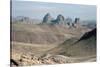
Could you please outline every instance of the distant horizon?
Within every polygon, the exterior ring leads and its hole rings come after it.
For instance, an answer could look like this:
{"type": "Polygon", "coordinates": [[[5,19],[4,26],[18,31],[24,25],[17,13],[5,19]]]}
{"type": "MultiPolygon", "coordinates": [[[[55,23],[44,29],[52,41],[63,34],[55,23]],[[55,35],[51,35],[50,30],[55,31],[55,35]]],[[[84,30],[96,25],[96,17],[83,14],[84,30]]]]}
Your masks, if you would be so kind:
{"type": "Polygon", "coordinates": [[[69,17],[73,19],[73,20],[78,17],[79,18],[82,20],[95,20],[96,22],[96,6],[94,5],[84,5],[74,4],[70,4],[56,3],[51,3],[41,2],[27,1],[21,1],[13,0],[12,3],[12,17],[16,17],[20,16],[29,17],[29,18],[42,20],[45,15],[45,14],[50,13],[50,14],[52,17],[52,18],[56,19],[56,17],[60,14],[64,16],[65,18],[69,17]]]}
{"type": "MultiPolygon", "coordinates": [[[[95,19],[91,19],[91,20],[90,19],[81,20],[81,18],[80,18],[81,21],[95,21],[96,22],[96,20],[95,19]]],[[[35,20],[39,20],[42,21],[43,20],[43,18],[42,19],[38,19],[38,18],[32,18],[32,17],[28,17],[29,19],[33,19],[34,20],[35,19],[35,20]]],[[[12,17],[12,20],[14,18],[16,19],[17,17],[27,17],[27,16],[16,16],[16,17],[11,16],[12,17]]],[[[75,19],[74,17],[73,19],[70,17],[72,19],[73,22],[75,19]]],[[[69,18],[69,17],[64,17],[65,19],[69,18]]],[[[56,18],[54,18],[55,20],[56,18]]],[[[76,18],[77,18],[77,17],[76,18]]]]}

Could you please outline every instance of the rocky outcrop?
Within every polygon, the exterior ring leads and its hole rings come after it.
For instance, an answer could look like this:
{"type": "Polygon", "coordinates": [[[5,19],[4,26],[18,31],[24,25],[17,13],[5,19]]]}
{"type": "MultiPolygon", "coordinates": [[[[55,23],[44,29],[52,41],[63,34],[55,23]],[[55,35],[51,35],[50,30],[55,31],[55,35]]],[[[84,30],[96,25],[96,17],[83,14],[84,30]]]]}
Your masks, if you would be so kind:
{"type": "Polygon", "coordinates": [[[79,21],[80,23],[80,18],[75,18],[74,23],[73,22],[72,27],[77,28],[81,25],[80,24],[79,21]]]}
{"type": "Polygon", "coordinates": [[[64,16],[63,16],[60,14],[59,14],[56,19],[56,22],[54,23],[59,24],[64,24],[65,18],[64,20],[64,16]]]}
{"type": "Polygon", "coordinates": [[[81,18],[75,18],[74,24],[75,23],[79,23],[80,19],[81,18]]]}
{"type": "Polygon", "coordinates": [[[44,17],[42,23],[45,24],[63,24],[64,25],[65,24],[65,20],[64,15],[63,17],[60,13],[55,20],[51,17],[50,13],[47,13],[44,17]]]}
{"type": "Polygon", "coordinates": [[[56,19],[53,19],[50,14],[51,13],[47,13],[44,17],[42,23],[43,24],[52,24],[52,25],[56,24],[63,25],[69,28],[78,28],[80,25],[79,21],[80,23],[80,18],[75,18],[74,22],[73,20],[72,22],[72,18],[68,17],[66,20],[63,15],[59,14],[56,19]]]}
{"type": "Polygon", "coordinates": [[[50,14],[51,13],[47,13],[44,17],[42,22],[43,24],[46,23],[51,23],[52,18],[50,14]]]}
{"type": "Polygon", "coordinates": [[[67,18],[65,24],[68,28],[71,28],[72,24],[72,19],[71,18],[67,18]]]}
{"type": "Polygon", "coordinates": [[[80,23],[80,19],[79,18],[75,18],[74,22],[73,23],[71,18],[67,18],[66,21],[66,23],[67,27],[72,28],[78,28],[80,25],[79,21],[80,23]]]}
{"type": "MultiPolygon", "coordinates": [[[[27,65],[34,65],[34,64],[62,64],[62,63],[73,63],[73,62],[70,57],[64,56],[64,55],[51,55],[50,53],[49,56],[48,56],[48,53],[47,56],[46,55],[44,57],[39,57],[34,55],[26,55],[26,54],[24,54],[20,56],[20,59],[17,60],[19,62],[17,64],[18,66],[27,66],[27,65]],[[48,56],[48,57],[47,56],[48,56]]],[[[11,65],[13,65],[11,64],[11,65]]]]}

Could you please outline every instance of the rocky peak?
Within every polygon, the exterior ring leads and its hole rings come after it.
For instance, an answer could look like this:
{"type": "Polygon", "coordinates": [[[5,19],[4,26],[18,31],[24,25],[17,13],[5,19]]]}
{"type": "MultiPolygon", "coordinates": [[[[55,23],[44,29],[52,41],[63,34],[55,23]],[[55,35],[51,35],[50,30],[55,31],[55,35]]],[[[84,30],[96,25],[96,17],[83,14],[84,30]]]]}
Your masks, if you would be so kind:
{"type": "Polygon", "coordinates": [[[79,23],[80,19],[81,18],[75,18],[74,24],[75,23],[79,23]]]}
{"type": "Polygon", "coordinates": [[[72,19],[68,17],[66,20],[66,24],[70,26],[72,25],[72,19]]]}
{"type": "Polygon", "coordinates": [[[43,23],[50,23],[52,19],[51,15],[49,14],[51,13],[47,13],[44,17],[43,19],[43,23]]]}
{"type": "Polygon", "coordinates": [[[60,14],[59,14],[56,19],[56,22],[59,24],[63,24],[65,19],[64,20],[64,16],[63,16],[60,14]]]}
{"type": "Polygon", "coordinates": [[[63,17],[60,13],[57,17],[57,20],[62,21],[64,21],[64,15],[63,17]]]}
{"type": "Polygon", "coordinates": [[[74,22],[72,23],[72,27],[76,28],[80,27],[80,23],[78,22],[80,22],[80,18],[75,18],[74,22]]]}

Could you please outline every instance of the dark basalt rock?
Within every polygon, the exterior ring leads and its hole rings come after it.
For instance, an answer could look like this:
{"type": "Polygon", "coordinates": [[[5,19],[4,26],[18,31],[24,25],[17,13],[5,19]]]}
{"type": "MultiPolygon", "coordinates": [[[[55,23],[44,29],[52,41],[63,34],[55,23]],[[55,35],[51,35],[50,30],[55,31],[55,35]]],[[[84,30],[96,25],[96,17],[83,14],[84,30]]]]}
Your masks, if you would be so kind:
{"type": "Polygon", "coordinates": [[[52,19],[52,18],[50,14],[51,13],[47,13],[44,17],[42,23],[50,23],[52,19]]]}

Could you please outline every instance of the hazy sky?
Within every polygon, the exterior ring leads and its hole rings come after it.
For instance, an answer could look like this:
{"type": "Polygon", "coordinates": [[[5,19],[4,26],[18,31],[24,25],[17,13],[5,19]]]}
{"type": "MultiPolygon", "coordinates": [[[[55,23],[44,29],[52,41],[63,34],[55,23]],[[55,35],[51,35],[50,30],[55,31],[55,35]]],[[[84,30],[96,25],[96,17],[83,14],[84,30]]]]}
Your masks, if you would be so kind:
{"type": "Polygon", "coordinates": [[[54,3],[37,2],[31,1],[15,1],[13,0],[12,5],[12,15],[13,17],[20,16],[24,16],[32,18],[40,19],[44,18],[43,17],[46,13],[50,13],[53,18],[56,18],[58,14],[62,14],[63,16],[67,18],[68,17],[70,17],[74,19],[76,17],[80,17],[81,20],[96,20],[96,6],[94,5],[83,5],[69,4],[54,3]]]}

